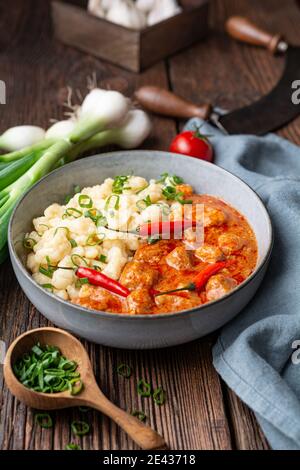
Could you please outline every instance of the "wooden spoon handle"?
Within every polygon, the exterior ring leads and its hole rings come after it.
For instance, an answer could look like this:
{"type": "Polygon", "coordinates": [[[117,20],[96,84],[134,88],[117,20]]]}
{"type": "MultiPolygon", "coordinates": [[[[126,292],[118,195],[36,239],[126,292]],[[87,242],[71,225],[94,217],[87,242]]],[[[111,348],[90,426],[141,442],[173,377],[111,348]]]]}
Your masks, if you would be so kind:
{"type": "Polygon", "coordinates": [[[266,48],[274,54],[278,52],[284,52],[284,49],[278,46],[285,44],[281,35],[277,34],[274,35],[258,27],[246,18],[239,16],[233,16],[228,19],[225,25],[225,29],[230,36],[238,40],[246,43],[264,47],[266,48]]]}
{"type": "Polygon", "coordinates": [[[135,97],[138,101],[145,109],[154,113],[170,117],[183,118],[199,117],[206,120],[209,116],[212,108],[210,104],[205,104],[201,106],[198,106],[180,97],[169,91],[159,87],[153,86],[144,86],[135,91],[135,97]]]}
{"type": "Polygon", "coordinates": [[[135,442],[144,450],[159,449],[166,447],[164,439],[155,431],[141,422],[141,421],[116,406],[111,402],[100,392],[99,394],[94,393],[92,399],[85,401],[85,405],[96,409],[108,416],[126,432],[131,438],[135,442]]]}

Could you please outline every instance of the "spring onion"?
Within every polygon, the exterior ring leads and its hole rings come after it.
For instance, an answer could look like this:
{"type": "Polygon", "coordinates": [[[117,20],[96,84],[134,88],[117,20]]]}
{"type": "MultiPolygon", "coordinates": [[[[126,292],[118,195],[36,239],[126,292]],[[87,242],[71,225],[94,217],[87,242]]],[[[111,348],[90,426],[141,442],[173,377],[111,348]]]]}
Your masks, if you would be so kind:
{"type": "Polygon", "coordinates": [[[161,386],[154,390],[153,395],[153,399],[156,404],[160,406],[164,404],[165,402],[166,396],[165,392],[161,386]]]}
{"type": "Polygon", "coordinates": [[[0,138],[0,148],[9,151],[16,151],[21,149],[25,147],[33,145],[45,139],[45,132],[42,128],[35,126],[29,126],[18,126],[11,128],[4,132],[0,138]]]}
{"type": "Polygon", "coordinates": [[[72,443],[70,443],[65,446],[65,450],[81,450],[81,448],[78,444],[72,443]]]}
{"type": "Polygon", "coordinates": [[[117,369],[117,373],[123,377],[128,378],[130,378],[132,374],[132,370],[130,366],[126,364],[120,364],[117,369]]]}
{"type": "Polygon", "coordinates": [[[72,256],[71,254],[71,260],[73,264],[77,267],[79,267],[83,264],[82,263],[86,266],[88,266],[88,264],[86,260],[81,256],[77,254],[73,254],[72,256]]]}
{"type": "Polygon", "coordinates": [[[93,204],[93,202],[91,198],[87,195],[83,195],[85,194],[79,196],[78,202],[81,208],[88,208],[88,209],[92,208],[93,204]]]}
{"type": "Polygon", "coordinates": [[[62,217],[64,219],[68,217],[78,218],[82,216],[84,214],[81,211],[75,208],[67,208],[65,212],[62,217]]]}
{"type": "Polygon", "coordinates": [[[13,371],[18,380],[26,387],[37,392],[50,393],[54,393],[63,392],[69,390],[72,395],[80,393],[83,388],[83,384],[80,378],[80,374],[77,370],[77,363],[64,357],[57,347],[48,345],[44,346],[38,343],[33,346],[29,352],[25,354],[13,364],[13,371]]]}
{"type": "Polygon", "coordinates": [[[80,436],[84,436],[85,435],[89,432],[90,428],[89,424],[84,421],[73,421],[71,424],[71,429],[74,435],[80,436]]]}
{"type": "Polygon", "coordinates": [[[137,386],[137,390],[139,395],[143,397],[147,397],[151,396],[151,385],[143,379],[140,379],[137,386]]]}
{"type": "Polygon", "coordinates": [[[42,428],[48,429],[53,427],[53,422],[51,416],[47,413],[39,413],[35,415],[35,423],[39,425],[42,428]]]}
{"type": "Polygon", "coordinates": [[[37,244],[36,240],[32,239],[34,238],[29,237],[25,237],[23,240],[23,244],[24,248],[29,249],[27,250],[32,250],[35,245],[37,244]]]}
{"type": "MultiPolygon", "coordinates": [[[[13,136],[14,142],[18,142],[17,150],[0,156],[0,262],[6,257],[7,249],[7,232],[9,220],[16,203],[25,192],[42,177],[57,167],[74,160],[83,152],[110,144],[117,144],[124,148],[136,148],[148,136],[151,128],[148,116],[142,110],[135,110],[129,111],[130,103],[121,93],[114,91],[94,90],[88,94],[83,103],[80,111],[72,122],[52,126],[52,131],[60,127],[69,126],[69,134],[65,133],[51,134],[50,130],[46,137],[42,129],[39,137],[31,135],[29,139],[25,133],[19,138],[14,137],[23,130],[16,127],[0,138],[0,145],[5,135],[9,137],[13,136]]],[[[81,216],[71,208],[67,208],[64,217],[81,216]]]]}
{"type": "Polygon", "coordinates": [[[145,413],[143,411],[135,410],[130,414],[138,419],[143,422],[144,421],[145,421],[147,417],[145,413]]]}

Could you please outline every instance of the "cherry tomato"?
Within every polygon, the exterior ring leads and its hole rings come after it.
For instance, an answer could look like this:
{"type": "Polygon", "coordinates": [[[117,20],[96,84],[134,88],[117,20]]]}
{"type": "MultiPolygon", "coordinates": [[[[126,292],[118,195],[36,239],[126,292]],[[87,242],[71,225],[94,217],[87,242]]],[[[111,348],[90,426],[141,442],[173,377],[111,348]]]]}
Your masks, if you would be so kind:
{"type": "Polygon", "coordinates": [[[182,154],[190,156],[211,162],[213,161],[213,149],[211,144],[207,137],[207,136],[200,134],[199,129],[194,131],[185,131],[177,135],[173,140],[169,148],[170,152],[182,154]]]}

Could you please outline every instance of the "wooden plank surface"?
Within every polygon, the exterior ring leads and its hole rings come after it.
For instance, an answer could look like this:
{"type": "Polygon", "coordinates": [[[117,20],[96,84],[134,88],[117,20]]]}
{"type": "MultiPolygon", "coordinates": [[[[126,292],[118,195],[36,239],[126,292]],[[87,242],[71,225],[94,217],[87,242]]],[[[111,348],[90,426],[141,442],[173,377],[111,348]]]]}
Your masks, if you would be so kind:
{"type": "MultiPolygon", "coordinates": [[[[0,0],[0,79],[7,83],[7,105],[0,109],[0,131],[18,123],[35,123],[46,127],[52,117],[63,118],[62,102],[67,84],[85,93],[86,78],[96,72],[99,86],[115,88],[130,95],[137,86],[149,83],[171,88],[185,97],[198,102],[210,100],[215,104],[230,108],[250,102],[271,88],[280,74],[283,64],[282,58],[276,59],[259,50],[237,45],[225,36],[222,30],[224,19],[234,13],[243,13],[275,29],[281,29],[293,41],[300,41],[299,30],[300,11],[292,0],[285,2],[278,0],[252,1],[251,5],[245,0],[218,0],[212,2],[211,21],[215,33],[199,44],[149,69],[140,75],[133,74],[61,45],[52,39],[48,0],[15,0],[10,4],[0,0]]],[[[107,396],[124,409],[143,409],[148,417],[148,423],[161,432],[172,449],[264,449],[268,447],[251,411],[221,382],[212,366],[210,350],[217,336],[213,335],[187,345],[160,351],[123,351],[85,343],[93,363],[97,379],[107,396]],[[139,398],[136,392],[136,381],[143,377],[152,381],[153,386],[163,384],[167,391],[167,404],[158,408],[149,400],[139,398]],[[135,372],[129,381],[120,378],[114,371],[123,362],[130,364],[135,372]]],[[[5,449],[62,449],[72,438],[70,434],[70,421],[83,415],[76,409],[53,413],[55,424],[54,430],[35,430],[33,423],[33,411],[16,401],[9,393],[0,376],[0,448],[5,449]]],[[[18,335],[28,329],[49,324],[29,302],[20,289],[7,261],[0,269],[0,338],[8,344],[18,335]]],[[[134,449],[134,445],[114,424],[98,413],[92,411],[83,417],[91,423],[93,432],[81,440],[83,449],[134,449]]],[[[179,123],[155,116],[153,137],[144,144],[145,148],[166,149],[179,123]]],[[[296,142],[300,143],[300,123],[298,119],[280,133],[296,142]]]]}

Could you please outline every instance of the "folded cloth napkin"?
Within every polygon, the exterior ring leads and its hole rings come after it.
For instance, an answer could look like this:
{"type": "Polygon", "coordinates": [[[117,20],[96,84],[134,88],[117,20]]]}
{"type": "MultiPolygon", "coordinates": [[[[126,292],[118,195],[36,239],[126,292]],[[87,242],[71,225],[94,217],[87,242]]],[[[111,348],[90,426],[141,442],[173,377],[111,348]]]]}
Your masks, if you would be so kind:
{"type": "Polygon", "coordinates": [[[300,364],[294,364],[300,360],[300,352],[292,348],[293,342],[300,339],[300,148],[284,139],[272,134],[262,137],[243,135],[225,136],[213,127],[197,119],[188,122],[186,130],[201,125],[201,133],[211,135],[215,153],[215,163],[238,176],[252,187],[262,198],[272,219],[275,235],[275,242],[269,268],[262,285],[251,302],[235,319],[223,328],[213,351],[214,366],[229,387],[254,411],[269,442],[273,449],[300,449],[300,364]]]}

